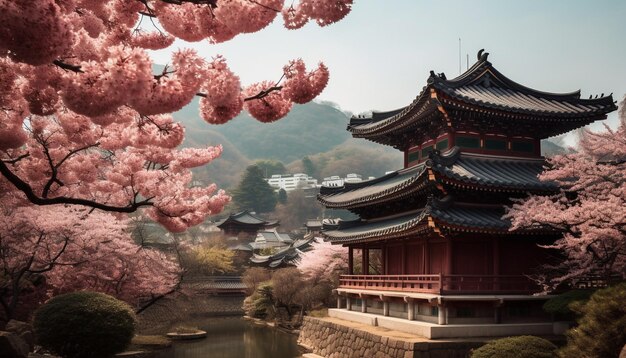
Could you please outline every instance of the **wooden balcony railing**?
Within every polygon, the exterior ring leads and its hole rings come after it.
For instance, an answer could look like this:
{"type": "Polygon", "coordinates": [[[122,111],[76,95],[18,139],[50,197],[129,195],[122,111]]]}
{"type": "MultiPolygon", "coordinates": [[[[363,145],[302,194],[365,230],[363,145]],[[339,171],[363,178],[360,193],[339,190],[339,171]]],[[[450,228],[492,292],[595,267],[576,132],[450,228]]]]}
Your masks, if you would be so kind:
{"type": "Polygon", "coordinates": [[[428,293],[439,293],[441,288],[442,276],[437,274],[435,275],[342,275],[340,278],[340,287],[345,288],[364,289],[386,291],[402,291],[428,293]]]}
{"type": "Polygon", "coordinates": [[[346,288],[385,291],[394,291],[439,294],[525,294],[538,292],[539,288],[534,282],[525,276],[503,275],[451,275],[432,274],[428,275],[341,275],[339,288],[346,288]]]}

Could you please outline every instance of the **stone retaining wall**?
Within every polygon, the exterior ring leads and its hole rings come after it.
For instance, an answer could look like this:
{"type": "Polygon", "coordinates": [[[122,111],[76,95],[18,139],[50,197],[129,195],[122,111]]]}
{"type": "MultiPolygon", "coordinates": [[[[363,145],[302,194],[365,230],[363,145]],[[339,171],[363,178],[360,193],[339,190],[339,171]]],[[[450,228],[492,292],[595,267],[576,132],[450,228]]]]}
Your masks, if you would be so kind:
{"type": "Polygon", "coordinates": [[[364,357],[383,358],[467,358],[471,349],[481,346],[483,342],[444,341],[420,340],[419,341],[398,339],[325,320],[311,317],[305,317],[300,333],[298,343],[310,349],[316,354],[329,358],[359,358],[364,357]]]}

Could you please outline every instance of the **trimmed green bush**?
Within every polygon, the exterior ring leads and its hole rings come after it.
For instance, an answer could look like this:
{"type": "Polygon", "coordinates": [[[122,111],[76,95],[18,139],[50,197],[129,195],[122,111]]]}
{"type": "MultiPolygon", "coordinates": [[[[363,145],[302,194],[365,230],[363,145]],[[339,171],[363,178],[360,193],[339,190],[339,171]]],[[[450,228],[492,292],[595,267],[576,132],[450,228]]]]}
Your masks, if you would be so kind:
{"type": "Polygon", "coordinates": [[[543,308],[546,312],[553,314],[559,319],[574,320],[575,314],[570,308],[570,304],[577,302],[583,303],[588,301],[591,296],[596,290],[572,290],[559,295],[548,300],[544,303],[543,308]]]}
{"type": "Polygon", "coordinates": [[[617,285],[596,291],[586,304],[574,304],[569,307],[581,316],[578,322],[578,326],[571,329],[567,332],[567,345],[559,351],[560,357],[600,357],[605,358],[618,357],[626,342],[626,282],[617,285]]]}
{"type": "Polygon", "coordinates": [[[556,346],[548,340],[539,337],[531,336],[518,336],[514,337],[510,337],[494,340],[489,342],[483,346],[473,351],[471,357],[474,358],[551,358],[556,357],[556,346]]]}
{"type": "Polygon", "coordinates": [[[127,304],[108,295],[100,293],[82,291],[56,296],[50,300],[35,312],[33,325],[39,344],[46,349],[64,358],[107,358],[122,351],[129,345],[134,334],[136,318],[132,308],[127,304]]]}

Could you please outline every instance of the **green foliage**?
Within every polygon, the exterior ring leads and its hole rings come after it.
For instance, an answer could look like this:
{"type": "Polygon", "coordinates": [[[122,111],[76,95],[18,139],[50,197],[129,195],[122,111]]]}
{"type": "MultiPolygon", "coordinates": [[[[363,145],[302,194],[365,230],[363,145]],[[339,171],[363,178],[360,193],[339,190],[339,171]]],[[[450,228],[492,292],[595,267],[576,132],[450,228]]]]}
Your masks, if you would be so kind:
{"type": "Polygon", "coordinates": [[[477,349],[472,351],[471,358],[549,358],[556,357],[555,352],[557,348],[554,344],[549,341],[539,337],[531,336],[518,336],[514,337],[510,337],[494,340],[477,349]]]}
{"type": "Polygon", "coordinates": [[[36,311],[33,325],[39,344],[43,347],[64,358],[106,358],[123,351],[130,343],[134,333],[136,320],[133,310],[125,303],[105,294],[93,292],[82,291],[56,296],[50,300],[36,311]]]}
{"type": "Polygon", "coordinates": [[[265,178],[268,178],[276,174],[283,174],[287,173],[287,170],[282,162],[274,160],[258,160],[253,164],[260,168],[263,173],[265,178]]]}
{"type": "Polygon", "coordinates": [[[594,290],[572,290],[559,295],[550,299],[544,303],[543,308],[546,312],[553,314],[560,318],[570,319],[574,316],[574,312],[570,309],[570,305],[574,302],[586,302],[594,292],[594,290]]]}
{"type": "Polygon", "coordinates": [[[302,160],[302,164],[304,171],[307,175],[313,176],[317,176],[317,168],[308,156],[305,156],[302,160]]]}
{"type": "Polygon", "coordinates": [[[200,270],[210,275],[223,274],[235,272],[236,270],[233,263],[235,253],[234,251],[222,246],[200,246],[193,249],[194,254],[194,258],[200,270]]]}
{"type": "Polygon", "coordinates": [[[281,188],[278,192],[277,201],[282,204],[286,204],[288,200],[287,191],[281,188]]]}
{"type": "Polygon", "coordinates": [[[568,344],[559,351],[560,357],[618,357],[622,348],[626,343],[626,282],[614,286],[596,291],[586,303],[577,302],[569,306],[572,310],[581,315],[577,326],[567,332],[568,344]]]}
{"type": "Polygon", "coordinates": [[[249,209],[260,213],[273,211],[277,203],[277,199],[273,189],[270,186],[263,178],[263,173],[259,167],[255,165],[247,167],[243,177],[237,188],[232,191],[232,196],[238,208],[242,210],[249,209]]]}
{"type": "Polygon", "coordinates": [[[269,319],[273,318],[275,315],[275,310],[273,292],[273,285],[271,281],[260,283],[252,295],[245,298],[243,305],[243,309],[249,317],[269,319]]]}

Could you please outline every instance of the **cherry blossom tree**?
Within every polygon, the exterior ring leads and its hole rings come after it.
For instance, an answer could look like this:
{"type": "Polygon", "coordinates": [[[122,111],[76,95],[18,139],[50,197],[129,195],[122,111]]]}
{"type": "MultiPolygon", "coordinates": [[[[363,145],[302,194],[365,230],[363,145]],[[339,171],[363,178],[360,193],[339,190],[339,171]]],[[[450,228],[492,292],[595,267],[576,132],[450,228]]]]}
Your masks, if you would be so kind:
{"type": "Polygon", "coordinates": [[[592,276],[610,279],[615,277],[626,278],[626,99],[621,103],[620,116],[620,126],[614,131],[607,126],[605,132],[597,133],[585,129],[581,136],[579,153],[556,156],[548,160],[549,167],[539,176],[542,181],[555,181],[561,188],[557,194],[546,196],[533,195],[514,204],[506,216],[513,220],[512,229],[540,227],[549,227],[563,232],[563,237],[545,248],[560,250],[565,259],[558,264],[546,267],[546,275],[539,277],[548,290],[562,283],[580,280],[592,276]]]}
{"type": "Polygon", "coordinates": [[[158,251],[141,247],[132,242],[126,221],[116,219],[111,214],[61,206],[53,207],[25,206],[12,210],[3,207],[0,218],[0,302],[5,318],[9,319],[19,312],[26,312],[53,295],[85,289],[107,293],[137,306],[172,291],[178,285],[180,270],[177,264],[158,251]],[[19,307],[20,303],[28,307],[19,307]]]}
{"type": "Polygon", "coordinates": [[[348,249],[339,245],[334,245],[321,239],[317,239],[312,244],[312,250],[302,253],[298,262],[297,267],[304,275],[316,282],[322,281],[335,282],[339,274],[346,272],[348,261],[348,249]]]}
{"type": "Polygon", "coordinates": [[[225,42],[241,34],[262,30],[280,13],[288,30],[299,28],[311,20],[323,27],[340,20],[350,12],[352,0],[301,0],[286,6],[283,0],[0,0],[0,187],[0,200],[9,200],[19,205],[81,205],[105,211],[127,213],[143,208],[146,215],[174,232],[182,231],[221,211],[231,198],[213,184],[203,187],[191,187],[191,169],[209,163],[220,155],[222,147],[175,149],[184,139],[184,127],[174,121],[170,113],[178,110],[200,95],[200,114],[209,124],[225,123],[246,108],[254,118],[264,122],[274,121],[286,115],[293,103],[305,103],[318,95],[328,83],[329,71],[322,63],[310,72],[300,58],[288,62],[279,81],[264,81],[245,86],[229,68],[226,59],[218,55],[207,61],[188,48],[173,52],[171,63],[160,73],[154,74],[148,50],[168,48],[176,38],[188,41],[225,42]]]}

